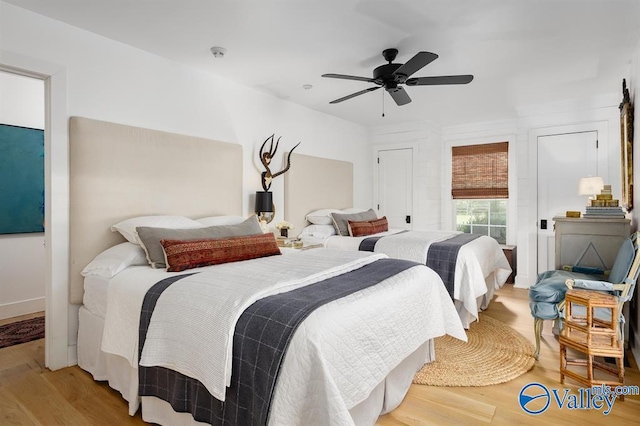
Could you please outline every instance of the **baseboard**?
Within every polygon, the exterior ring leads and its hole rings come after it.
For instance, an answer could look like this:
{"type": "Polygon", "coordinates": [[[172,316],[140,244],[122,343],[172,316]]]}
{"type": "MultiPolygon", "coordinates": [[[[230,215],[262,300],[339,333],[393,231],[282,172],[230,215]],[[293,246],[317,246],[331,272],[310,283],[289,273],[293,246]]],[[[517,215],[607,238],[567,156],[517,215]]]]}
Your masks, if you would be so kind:
{"type": "Polygon", "coordinates": [[[21,301],[5,304],[0,305],[0,320],[14,317],[28,314],[45,310],[45,297],[21,301]]]}
{"type": "Polygon", "coordinates": [[[69,367],[70,366],[77,365],[78,363],[77,349],[77,345],[68,346],[67,362],[69,367]]]}
{"type": "Polygon", "coordinates": [[[520,273],[515,276],[515,280],[514,287],[517,288],[529,288],[531,285],[528,279],[528,275],[520,274],[520,273]]]}

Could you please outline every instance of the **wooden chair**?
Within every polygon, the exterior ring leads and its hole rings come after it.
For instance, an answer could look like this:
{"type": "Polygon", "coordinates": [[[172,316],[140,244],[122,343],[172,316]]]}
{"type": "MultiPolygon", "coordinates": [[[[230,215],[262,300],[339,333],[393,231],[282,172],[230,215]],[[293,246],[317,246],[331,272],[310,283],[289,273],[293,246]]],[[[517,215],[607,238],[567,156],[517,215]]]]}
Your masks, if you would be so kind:
{"type": "Polygon", "coordinates": [[[562,330],[565,305],[565,294],[569,288],[599,291],[613,294],[617,297],[619,320],[623,322],[618,328],[621,341],[624,341],[624,317],[622,313],[623,304],[631,299],[640,268],[640,244],[637,231],[629,238],[625,240],[619,250],[611,272],[608,276],[562,270],[547,271],[539,275],[536,284],[529,289],[530,305],[531,313],[534,318],[534,331],[536,343],[535,359],[539,356],[542,327],[544,320],[555,320],[562,330]]]}

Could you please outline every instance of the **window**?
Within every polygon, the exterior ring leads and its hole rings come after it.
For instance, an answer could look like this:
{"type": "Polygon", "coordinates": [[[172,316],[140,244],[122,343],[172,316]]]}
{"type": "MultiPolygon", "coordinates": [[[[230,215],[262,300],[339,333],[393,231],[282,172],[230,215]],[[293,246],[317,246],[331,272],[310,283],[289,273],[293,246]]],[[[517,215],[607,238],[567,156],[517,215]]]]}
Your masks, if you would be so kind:
{"type": "Polygon", "coordinates": [[[494,238],[501,244],[506,244],[508,184],[508,142],[496,143],[452,147],[452,196],[455,201],[456,213],[456,226],[457,230],[468,233],[487,235],[494,238]]]}
{"type": "Polygon", "coordinates": [[[507,222],[507,200],[503,199],[496,199],[490,200],[456,200],[456,224],[457,230],[461,232],[491,236],[501,244],[506,244],[507,222]]]}

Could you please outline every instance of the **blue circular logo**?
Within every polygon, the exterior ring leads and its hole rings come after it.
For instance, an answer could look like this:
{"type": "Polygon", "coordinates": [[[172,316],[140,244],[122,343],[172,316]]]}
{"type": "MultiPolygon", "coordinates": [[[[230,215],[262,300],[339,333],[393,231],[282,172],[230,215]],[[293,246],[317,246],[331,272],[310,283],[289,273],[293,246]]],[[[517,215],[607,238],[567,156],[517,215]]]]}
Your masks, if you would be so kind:
{"type": "Polygon", "coordinates": [[[551,400],[551,396],[549,390],[543,385],[539,383],[530,383],[522,388],[519,394],[519,403],[522,409],[529,414],[536,415],[543,413],[548,407],[551,400]]]}

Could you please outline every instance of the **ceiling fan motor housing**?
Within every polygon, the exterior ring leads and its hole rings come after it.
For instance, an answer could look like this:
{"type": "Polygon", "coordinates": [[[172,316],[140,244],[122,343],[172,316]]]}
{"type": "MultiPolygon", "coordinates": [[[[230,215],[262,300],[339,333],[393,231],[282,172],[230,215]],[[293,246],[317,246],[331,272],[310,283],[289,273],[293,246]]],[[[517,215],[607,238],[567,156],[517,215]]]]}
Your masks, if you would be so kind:
{"type": "Polygon", "coordinates": [[[388,81],[395,81],[395,77],[393,73],[404,64],[394,64],[390,63],[388,64],[382,65],[374,69],[373,76],[374,80],[378,81],[382,84],[388,81]]]}
{"type": "Polygon", "coordinates": [[[388,62],[388,64],[381,65],[374,69],[373,74],[373,78],[376,84],[382,85],[388,91],[392,91],[397,90],[397,85],[405,82],[408,76],[401,74],[394,74],[395,71],[400,68],[403,64],[399,63],[391,63],[397,58],[398,50],[394,48],[389,49],[386,49],[382,52],[383,56],[388,62]]]}

